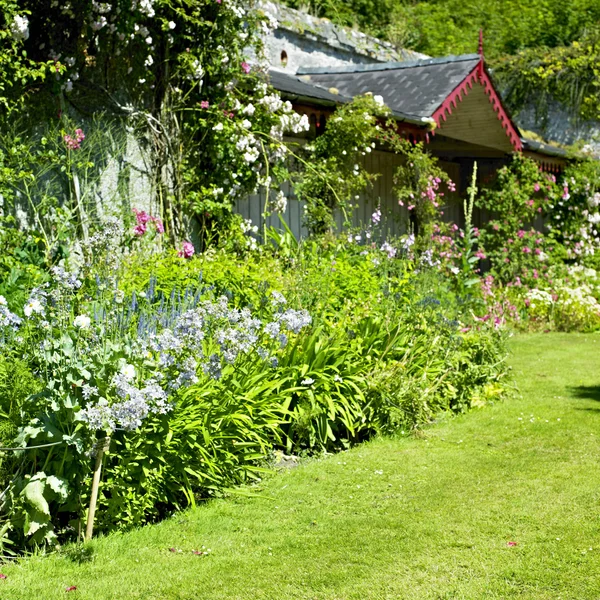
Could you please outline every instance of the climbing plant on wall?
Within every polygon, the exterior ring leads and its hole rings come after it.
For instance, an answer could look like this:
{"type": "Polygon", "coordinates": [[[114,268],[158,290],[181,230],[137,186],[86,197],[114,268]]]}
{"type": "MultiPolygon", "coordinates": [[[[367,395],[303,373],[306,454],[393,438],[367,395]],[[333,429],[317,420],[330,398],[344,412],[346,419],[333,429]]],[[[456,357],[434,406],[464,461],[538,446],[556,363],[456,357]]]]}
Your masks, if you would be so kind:
{"type": "MultiPolygon", "coordinates": [[[[65,145],[69,151],[78,151],[85,143],[84,119],[100,112],[120,121],[149,153],[160,214],[173,241],[195,225],[205,232],[231,219],[232,203],[262,185],[274,186],[275,166],[284,160],[283,133],[290,131],[297,133],[309,127],[306,118],[301,118],[269,88],[263,51],[263,38],[275,24],[273,17],[257,3],[234,0],[120,0],[77,0],[63,5],[53,0],[21,0],[3,4],[5,27],[0,38],[3,56],[9,57],[20,52],[22,66],[8,77],[17,98],[26,89],[29,93],[19,116],[24,118],[34,109],[38,124],[41,116],[62,126],[65,145]],[[43,84],[35,88],[30,80],[43,84]],[[20,74],[28,67],[27,77],[20,74]],[[71,148],[69,140],[77,140],[71,148]]],[[[8,59],[0,59],[0,64],[10,64],[8,59]]]]}

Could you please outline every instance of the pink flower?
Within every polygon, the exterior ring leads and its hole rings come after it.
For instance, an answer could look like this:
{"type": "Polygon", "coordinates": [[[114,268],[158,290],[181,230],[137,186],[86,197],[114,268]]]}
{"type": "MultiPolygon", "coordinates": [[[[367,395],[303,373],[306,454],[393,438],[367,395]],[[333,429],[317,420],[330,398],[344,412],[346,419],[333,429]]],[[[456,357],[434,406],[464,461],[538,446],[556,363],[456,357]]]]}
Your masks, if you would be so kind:
{"type": "Polygon", "coordinates": [[[209,108],[209,102],[205,100],[204,100],[200,102],[200,104],[201,108],[205,109],[209,108]]]}
{"type": "Polygon", "coordinates": [[[414,206],[413,205],[409,205],[407,208],[409,211],[414,209],[414,206]]]}
{"type": "Polygon", "coordinates": [[[513,547],[517,546],[517,542],[512,541],[508,541],[510,542],[507,542],[507,546],[512,547],[513,547]]]}
{"type": "Polygon", "coordinates": [[[76,591],[77,589],[77,587],[75,586],[70,586],[66,588],[65,591],[68,592],[76,591]]]}
{"type": "Polygon", "coordinates": [[[241,63],[241,67],[244,72],[244,73],[248,74],[249,73],[251,69],[250,65],[246,62],[245,61],[241,63]]]}
{"type": "Polygon", "coordinates": [[[182,257],[187,259],[192,257],[195,253],[195,251],[194,247],[192,243],[188,241],[184,242],[183,241],[182,248],[179,250],[178,255],[180,257],[182,257]]]}
{"type": "Polygon", "coordinates": [[[7,579],[7,576],[4,574],[0,573],[0,580],[5,579],[7,579]]]}
{"type": "Polygon", "coordinates": [[[146,233],[147,227],[145,223],[141,223],[137,225],[136,225],[133,230],[134,235],[138,236],[142,236],[146,233]]]}
{"type": "Polygon", "coordinates": [[[481,260],[486,259],[486,255],[480,250],[475,253],[475,256],[481,260]]]}
{"type": "Polygon", "coordinates": [[[539,183],[535,183],[534,187],[534,191],[537,192],[539,192],[541,188],[540,187],[539,183]]]}
{"type": "Polygon", "coordinates": [[[533,207],[534,203],[534,201],[535,200],[531,199],[527,201],[527,204],[531,207],[533,207]]]}
{"type": "Polygon", "coordinates": [[[568,200],[570,197],[568,185],[564,185],[563,190],[562,200],[568,200]]]}
{"type": "Polygon", "coordinates": [[[477,227],[473,227],[472,232],[473,236],[475,237],[479,237],[480,233],[479,229],[477,227]]]}
{"type": "Polygon", "coordinates": [[[523,238],[525,234],[525,232],[524,230],[520,230],[517,232],[517,236],[520,238],[523,238]]]}
{"type": "Polygon", "coordinates": [[[511,238],[510,237],[507,241],[508,244],[511,244],[515,241],[511,238]]]}
{"type": "Polygon", "coordinates": [[[136,221],[138,225],[146,224],[147,223],[152,220],[152,218],[149,214],[144,211],[140,211],[134,208],[133,211],[135,213],[136,217],[136,221]]]}
{"type": "Polygon", "coordinates": [[[506,263],[510,263],[511,261],[508,257],[504,259],[505,264],[506,263]]]}
{"type": "Polygon", "coordinates": [[[493,227],[494,231],[498,231],[499,229],[499,225],[495,223],[494,225],[493,223],[493,227]]]}
{"type": "Polygon", "coordinates": [[[540,255],[541,253],[541,249],[536,247],[534,251],[536,255],[540,255]]]}
{"type": "Polygon", "coordinates": [[[153,220],[156,230],[158,234],[163,234],[164,232],[164,225],[161,219],[154,217],[153,220]]]}
{"type": "Polygon", "coordinates": [[[530,305],[530,301],[531,302],[529,298],[525,298],[524,301],[525,306],[526,306],[528,309],[530,305]]]}
{"type": "Polygon", "coordinates": [[[72,150],[76,150],[80,148],[82,142],[85,138],[85,133],[79,128],[75,130],[75,135],[71,136],[67,134],[63,136],[64,141],[67,147],[72,150]]]}
{"type": "Polygon", "coordinates": [[[531,253],[531,249],[527,246],[523,247],[522,251],[526,254],[527,254],[531,253]]]}

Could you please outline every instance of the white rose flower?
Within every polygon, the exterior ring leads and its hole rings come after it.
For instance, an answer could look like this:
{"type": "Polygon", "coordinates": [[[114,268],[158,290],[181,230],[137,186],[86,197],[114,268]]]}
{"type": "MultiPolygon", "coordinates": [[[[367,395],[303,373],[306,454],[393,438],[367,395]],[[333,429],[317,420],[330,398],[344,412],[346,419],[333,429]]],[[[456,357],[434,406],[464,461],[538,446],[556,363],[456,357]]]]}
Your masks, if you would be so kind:
{"type": "Polygon", "coordinates": [[[74,326],[80,329],[87,329],[89,328],[91,324],[91,320],[89,316],[85,315],[78,315],[74,320],[74,326]]]}
{"type": "Polygon", "coordinates": [[[223,124],[221,123],[219,123],[213,127],[213,130],[216,131],[222,131],[223,129],[223,124]]]}
{"type": "Polygon", "coordinates": [[[383,105],[384,104],[384,100],[382,96],[380,95],[374,95],[373,98],[374,102],[379,105],[383,105]]]}
{"type": "Polygon", "coordinates": [[[247,105],[242,111],[243,114],[252,117],[255,112],[256,109],[255,109],[254,105],[250,103],[250,104],[247,105]]]}
{"type": "Polygon", "coordinates": [[[23,40],[27,40],[29,36],[28,20],[26,16],[15,15],[12,23],[10,27],[11,34],[13,38],[17,41],[23,40]]]}
{"type": "Polygon", "coordinates": [[[0,305],[5,306],[7,305],[7,302],[4,296],[0,295],[0,305]]]}

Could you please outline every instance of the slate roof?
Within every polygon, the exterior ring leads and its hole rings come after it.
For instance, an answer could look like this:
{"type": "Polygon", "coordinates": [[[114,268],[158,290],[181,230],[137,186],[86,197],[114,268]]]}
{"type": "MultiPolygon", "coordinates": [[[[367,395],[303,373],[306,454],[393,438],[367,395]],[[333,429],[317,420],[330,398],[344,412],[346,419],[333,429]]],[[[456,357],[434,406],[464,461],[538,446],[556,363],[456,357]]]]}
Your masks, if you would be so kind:
{"type": "MultiPolygon", "coordinates": [[[[421,124],[421,119],[429,118],[451,93],[475,67],[480,59],[479,55],[474,54],[398,63],[384,63],[373,65],[354,65],[343,67],[301,69],[298,77],[274,70],[269,71],[270,83],[283,97],[292,101],[305,101],[316,105],[331,106],[352,101],[353,96],[370,92],[381,95],[396,117],[404,121],[421,124]],[[336,88],[340,93],[332,93],[329,88],[336,88]]],[[[524,148],[542,155],[567,158],[568,154],[566,150],[521,137],[524,148]]]]}
{"type": "Polygon", "coordinates": [[[274,70],[269,70],[269,77],[271,85],[281,93],[282,97],[291,100],[300,100],[307,99],[318,105],[331,106],[343,103],[350,102],[353,98],[338,94],[331,93],[324,87],[307,82],[293,75],[291,75],[274,70]]]}
{"type": "Polygon", "coordinates": [[[477,54],[466,55],[401,62],[392,62],[369,65],[351,65],[342,67],[316,68],[302,68],[298,70],[298,75],[310,76],[310,82],[327,88],[336,88],[342,95],[353,96],[370,92],[383,97],[385,103],[399,116],[405,116],[411,119],[429,118],[451,93],[477,65],[482,58],[477,54]]]}
{"type": "Polygon", "coordinates": [[[306,39],[320,42],[336,49],[358,56],[367,57],[374,61],[407,60],[422,58],[426,56],[411,50],[398,48],[390,43],[347,27],[336,25],[327,19],[314,17],[305,13],[277,3],[271,3],[268,10],[278,21],[277,29],[290,31],[306,39]]]}

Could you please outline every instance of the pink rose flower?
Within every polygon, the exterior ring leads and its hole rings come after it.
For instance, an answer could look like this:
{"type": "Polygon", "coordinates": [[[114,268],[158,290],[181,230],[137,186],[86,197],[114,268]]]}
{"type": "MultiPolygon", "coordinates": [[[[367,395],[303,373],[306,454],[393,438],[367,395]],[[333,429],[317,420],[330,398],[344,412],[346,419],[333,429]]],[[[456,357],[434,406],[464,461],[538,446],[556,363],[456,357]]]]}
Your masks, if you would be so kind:
{"type": "Polygon", "coordinates": [[[192,257],[195,253],[195,251],[194,247],[192,243],[188,241],[184,242],[183,241],[182,248],[179,250],[178,255],[180,257],[182,257],[187,259],[192,257]]]}

